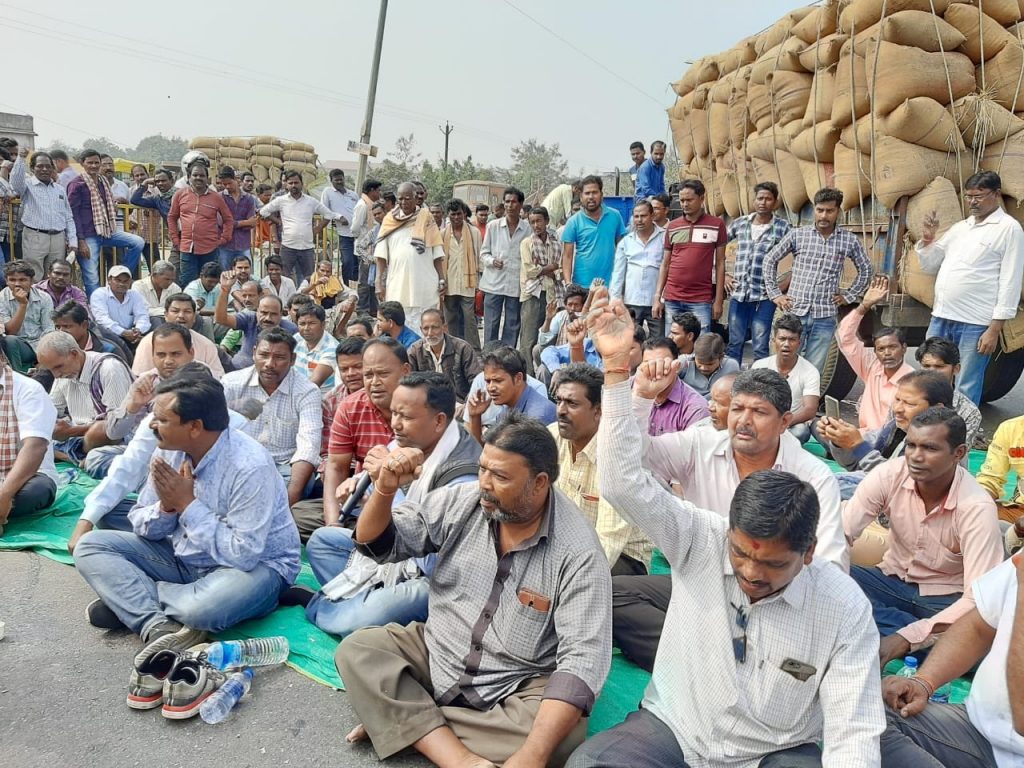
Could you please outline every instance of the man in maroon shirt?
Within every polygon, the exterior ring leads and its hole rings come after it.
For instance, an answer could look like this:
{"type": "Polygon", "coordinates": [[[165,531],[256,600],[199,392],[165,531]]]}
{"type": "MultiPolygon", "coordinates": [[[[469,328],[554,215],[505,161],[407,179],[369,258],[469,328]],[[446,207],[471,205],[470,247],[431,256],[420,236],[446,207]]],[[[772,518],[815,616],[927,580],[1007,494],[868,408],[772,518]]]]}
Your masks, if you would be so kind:
{"type": "Polygon", "coordinates": [[[201,157],[188,165],[189,183],[175,194],[167,217],[168,228],[175,248],[181,252],[181,284],[187,285],[198,276],[203,265],[218,260],[218,249],[233,242],[234,218],[222,195],[210,188],[209,167],[201,157]]]}
{"type": "Polygon", "coordinates": [[[676,313],[691,312],[700,320],[702,333],[708,333],[713,320],[719,319],[722,313],[724,299],[726,228],[722,220],[704,211],[705,188],[700,180],[687,180],[680,186],[679,197],[683,215],[668,224],[665,235],[665,256],[661,265],[652,312],[654,318],[671,317],[676,313]]]}

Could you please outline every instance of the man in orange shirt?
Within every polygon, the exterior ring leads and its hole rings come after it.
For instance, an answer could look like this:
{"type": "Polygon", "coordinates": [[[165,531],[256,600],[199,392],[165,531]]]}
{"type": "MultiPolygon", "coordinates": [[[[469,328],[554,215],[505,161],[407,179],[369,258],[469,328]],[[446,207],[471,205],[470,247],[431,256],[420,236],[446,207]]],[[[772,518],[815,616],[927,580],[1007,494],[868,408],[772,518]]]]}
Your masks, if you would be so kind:
{"type": "Polygon", "coordinates": [[[168,227],[174,246],[181,254],[181,285],[187,285],[198,277],[200,269],[207,263],[218,260],[218,248],[229,245],[233,239],[234,219],[223,197],[210,187],[209,170],[208,164],[201,159],[195,159],[187,166],[189,183],[175,194],[168,215],[168,227]]]}

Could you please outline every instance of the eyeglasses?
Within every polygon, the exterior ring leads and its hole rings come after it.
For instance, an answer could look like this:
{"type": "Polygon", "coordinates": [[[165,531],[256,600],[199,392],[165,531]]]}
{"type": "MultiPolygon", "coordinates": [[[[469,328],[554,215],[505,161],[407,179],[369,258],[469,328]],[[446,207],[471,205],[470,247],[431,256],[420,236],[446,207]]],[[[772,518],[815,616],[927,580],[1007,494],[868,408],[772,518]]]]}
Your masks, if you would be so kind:
{"type": "Polygon", "coordinates": [[[962,197],[969,203],[978,201],[982,200],[991,194],[992,190],[988,190],[984,192],[979,194],[966,194],[962,197]]]}
{"type": "Polygon", "coordinates": [[[735,659],[740,663],[745,663],[747,652],[747,629],[749,618],[743,607],[730,603],[730,604],[736,611],[735,624],[742,632],[742,636],[737,637],[735,635],[732,640],[735,659]]]}

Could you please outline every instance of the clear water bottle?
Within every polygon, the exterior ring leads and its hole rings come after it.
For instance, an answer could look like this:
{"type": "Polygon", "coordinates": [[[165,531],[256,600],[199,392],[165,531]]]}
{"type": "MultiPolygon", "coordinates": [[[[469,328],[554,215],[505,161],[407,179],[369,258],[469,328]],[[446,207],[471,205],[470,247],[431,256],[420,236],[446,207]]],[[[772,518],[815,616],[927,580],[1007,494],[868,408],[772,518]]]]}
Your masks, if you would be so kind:
{"type": "Polygon", "coordinates": [[[918,670],[918,661],[916,657],[912,656],[908,656],[904,658],[904,666],[898,671],[897,675],[904,677],[915,677],[918,670]]]}
{"type": "Polygon", "coordinates": [[[254,674],[252,668],[246,668],[230,675],[221,687],[207,698],[200,706],[200,716],[205,723],[216,724],[224,721],[242,696],[249,691],[254,674]]]}
{"type": "Polygon", "coordinates": [[[948,683],[939,687],[930,698],[930,701],[934,703],[949,703],[950,699],[951,687],[948,683]]]}
{"type": "Polygon", "coordinates": [[[286,637],[279,636],[267,638],[255,638],[244,640],[221,641],[210,644],[205,652],[207,662],[220,670],[237,669],[248,667],[266,666],[281,663],[287,659],[289,652],[289,645],[286,637]]]}

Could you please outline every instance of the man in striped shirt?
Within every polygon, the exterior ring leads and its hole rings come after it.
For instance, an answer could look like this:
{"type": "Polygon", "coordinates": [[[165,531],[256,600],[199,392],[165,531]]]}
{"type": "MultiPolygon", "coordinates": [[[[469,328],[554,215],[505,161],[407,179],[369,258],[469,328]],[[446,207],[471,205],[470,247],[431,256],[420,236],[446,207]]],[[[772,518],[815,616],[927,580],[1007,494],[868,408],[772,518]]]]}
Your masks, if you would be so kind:
{"type": "Polygon", "coordinates": [[[825,187],[817,192],[814,199],[814,225],[791,230],[765,257],[763,267],[764,285],[768,298],[784,311],[799,317],[804,326],[800,354],[822,372],[837,326],[837,308],[857,301],[867,288],[872,274],[872,265],[858,237],[847,229],[837,226],[843,195],[839,190],[825,187]],[[794,257],[791,279],[786,292],[781,291],[778,279],[778,263],[790,253],[794,257]],[[852,286],[844,291],[839,287],[847,257],[855,264],[857,276],[852,286]]]}
{"type": "Polygon", "coordinates": [[[62,186],[55,181],[53,165],[49,155],[43,152],[36,152],[31,159],[32,177],[26,173],[27,147],[21,147],[11,172],[10,183],[14,191],[21,199],[21,220],[25,230],[22,242],[22,257],[32,265],[37,275],[41,275],[54,263],[62,259],[67,252],[75,249],[78,235],[66,192],[62,186]]]}

